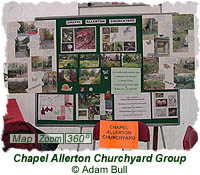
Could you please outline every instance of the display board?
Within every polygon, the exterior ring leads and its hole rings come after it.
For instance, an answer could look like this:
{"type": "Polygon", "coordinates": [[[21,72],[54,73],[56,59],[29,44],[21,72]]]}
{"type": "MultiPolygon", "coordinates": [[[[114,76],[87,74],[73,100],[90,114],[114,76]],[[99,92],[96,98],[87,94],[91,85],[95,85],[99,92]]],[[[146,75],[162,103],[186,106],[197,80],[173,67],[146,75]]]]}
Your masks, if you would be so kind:
{"type": "MultiPolygon", "coordinates": [[[[137,121],[142,121],[150,125],[177,125],[180,121],[179,90],[176,88],[146,88],[145,84],[146,72],[146,58],[143,58],[144,52],[146,55],[146,47],[143,42],[151,42],[149,38],[152,34],[152,31],[156,33],[156,26],[162,34],[160,27],[164,25],[154,23],[148,15],[147,23],[142,15],[134,16],[124,16],[92,16],[72,17],[50,18],[40,18],[36,19],[36,23],[52,21],[56,21],[56,48],[56,64],[57,68],[55,72],[45,72],[43,87],[47,90],[36,94],[36,124],[40,126],[89,126],[93,125],[100,120],[114,120],[137,121]],[[47,81],[44,81],[45,76],[47,81]],[[45,85],[50,87],[44,87],[45,85]]],[[[156,47],[153,46],[152,54],[156,55],[156,47]]],[[[148,57],[147,62],[155,57],[148,57]]]]}
{"type": "Polygon", "coordinates": [[[36,124],[42,126],[88,126],[93,125],[100,120],[119,120],[134,121],[138,120],[153,125],[175,125],[180,123],[180,106],[179,89],[194,89],[194,83],[195,64],[194,47],[194,16],[191,14],[184,14],[170,13],[162,14],[154,13],[156,14],[133,15],[91,16],[61,17],[46,17],[36,18],[35,21],[21,21],[8,23],[8,61],[5,67],[5,71],[7,75],[6,83],[8,87],[9,93],[36,93],[36,124]]]}

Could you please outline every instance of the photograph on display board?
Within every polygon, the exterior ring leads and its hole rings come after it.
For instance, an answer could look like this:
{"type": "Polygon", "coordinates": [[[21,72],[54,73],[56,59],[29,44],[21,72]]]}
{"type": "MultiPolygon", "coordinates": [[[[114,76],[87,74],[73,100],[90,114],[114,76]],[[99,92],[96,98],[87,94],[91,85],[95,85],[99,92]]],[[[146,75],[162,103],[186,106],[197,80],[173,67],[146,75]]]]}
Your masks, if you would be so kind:
{"type": "Polygon", "coordinates": [[[62,27],[61,30],[61,53],[74,52],[95,52],[96,50],[96,27],[62,27]]]}
{"type": "Polygon", "coordinates": [[[121,63],[120,54],[118,53],[115,54],[115,53],[111,54],[101,54],[101,67],[120,67],[121,63]]]}
{"type": "Polygon", "coordinates": [[[191,57],[187,58],[177,58],[177,62],[178,63],[174,64],[174,83],[176,84],[175,88],[182,89],[193,89],[195,88],[195,84],[194,80],[195,76],[195,59],[194,57],[191,57]]]}
{"type": "Polygon", "coordinates": [[[142,21],[142,26],[143,40],[152,40],[154,39],[154,35],[157,34],[158,34],[158,21],[154,18],[143,18],[142,21]]]}
{"type": "Polygon", "coordinates": [[[153,92],[152,96],[153,100],[152,102],[153,104],[153,118],[177,118],[178,116],[178,96],[177,92],[171,92],[167,91],[169,92],[153,92]]]}
{"type": "Polygon", "coordinates": [[[26,35],[24,35],[18,34],[18,35],[15,40],[15,57],[17,58],[21,58],[30,57],[30,47],[29,49],[28,44],[30,41],[30,37],[26,35]]]}
{"type": "Polygon", "coordinates": [[[77,94],[76,96],[78,101],[77,108],[77,120],[112,120],[112,114],[113,116],[112,109],[112,95],[110,94],[77,94]]]}
{"type": "Polygon", "coordinates": [[[78,120],[100,120],[100,94],[78,94],[78,120]]]}
{"type": "Polygon", "coordinates": [[[25,63],[8,63],[8,89],[9,93],[26,93],[26,89],[28,88],[28,65],[25,63]]]}
{"type": "Polygon", "coordinates": [[[138,53],[137,54],[135,53],[125,53],[123,54],[122,55],[122,67],[128,67],[137,68],[141,68],[142,66],[142,55],[138,53]]]}
{"type": "Polygon", "coordinates": [[[191,38],[189,38],[189,31],[193,31],[194,29],[194,16],[191,14],[176,14],[178,15],[173,15],[172,19],[173,25],[173,51],[176,52],[188,52],[189,50],[189,43],[191,40],[191,38]]]}
{"type": "Polygon", "coordinates": [[[52,71],[52,56],[32,56],[31,58],[31,62],[32,72],[41,71],[52,71]]]}
{"type": "Polygon", "coordinates": [[[78,54],[59,54],[58,61],[58,68],[77,68],[78,66],[78,54]]]}
{"type": "Polygon", "coordinates": [[[99,67],[99,55],[95,54],[80,54],[80,60],[79,58],[80,62],[80,68],[86,68],[95,67],[99,67]]]}
{"type": "Polygon", "coordinates": [[[40,40],[39,43],[40,47],[38,48],[43,49],[54,49],[54,28],[40,28],[39,31],[40,40]]]}
{"type": "Polygon", "coordinates": [[[64,82],[76,82],[77,78],[77,73],[76,69],[59,69],[59,82],[63,83],[64,82]]]}
{"type": "Polygon", "coordinates": [[[170,38],[168,36],[162,35],[155,35],[154,38],[154,44],[155,46],[154,55],[159,56],[168,56],[169,54],[170,42],[170,38]]]}
{"type": "Polygon", "coordinates": [[[101,69],[99,68],[94,68],[92,69],[80,69],[79,74],[79,84],[84,85],[97,84],[101,84],[101,69]]]}
{"type": "Polygon", "coordinates": [[[136,27],[134,26],[111,26],[107,27],[102,27],[100,28],[101,32],[101,51],[104,52],[108,52],[112,51],[119,52],[136,52],[137,48],[136,47],[136,27]]]}
{"type": "Polygon", "coordinates": [[[43,83],[42,88],[42,92],[45,93],[57,92],[57,72],[55,71],[50,71],[48,72],[44,72],[44,74],[42,80],[43,83]]]}
{"type": "Polygon", "coordinates": [[[28,36],[32,35],[37,34],[37,29],[35,25],[35,22],[33,21],[20,21],[17,23],[21,25],[20,26],[18,30],[17,29],[18,36],[22,35],[24,36],[28,36]]]}
{"type": "Polygon", "coordinates": [[[159,58],[157,57],[144,57],[143,62],[143,72],[144,90],[154,90],[165,89],[165,85],[163,81],[164,81],[165,77],[165,73],[159,72],[159,58]]]}
{"type": "Polygon", "coordinates": [[[69,95],[53,94],[39,94],[38,107],[38,119],[41,120],[73,120],[73,95],[69,95]]]}

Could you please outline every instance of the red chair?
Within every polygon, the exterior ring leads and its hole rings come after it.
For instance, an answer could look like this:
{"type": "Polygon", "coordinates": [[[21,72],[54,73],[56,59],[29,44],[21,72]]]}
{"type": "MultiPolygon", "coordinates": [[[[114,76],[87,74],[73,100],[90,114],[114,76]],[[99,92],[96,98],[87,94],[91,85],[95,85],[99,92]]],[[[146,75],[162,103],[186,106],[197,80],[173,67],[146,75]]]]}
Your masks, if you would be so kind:
{"type": "Polygon", "coordinates": [[[195,145],[198,140],[198,135],[197,133],[192,126],[188,126],[183,140],[183,149],[185,150],[189,150],[195,145]]]}
{"type": "MultiPolygon", "coordinates": [[[[138,129],[139,137],[139,141],[146,142],[147,144],[147,148],[149,151],[150,146],[149,148],[150,136],[150,132],[148,127],[145,123],[141,122],[138,122],[138,129]]],[[[93,129],[93,150],[95,150],[96,140],[99,140],[100,130],[100,122],[96,123],[96,124],[93,129]]]]}

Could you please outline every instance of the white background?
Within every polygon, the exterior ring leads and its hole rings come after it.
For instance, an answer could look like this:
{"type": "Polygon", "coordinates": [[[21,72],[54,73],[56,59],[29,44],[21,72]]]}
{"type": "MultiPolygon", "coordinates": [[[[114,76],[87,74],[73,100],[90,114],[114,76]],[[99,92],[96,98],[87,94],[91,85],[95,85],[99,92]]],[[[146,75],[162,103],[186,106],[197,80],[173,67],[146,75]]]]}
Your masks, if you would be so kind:
{"type": "MultiPolygon", "coordinates": [[[[199,117],[198,106],[196,98],[200,100],[200,84],[198,80],[199,74],[199,69],[196,73],[196,90],[183,90],[181,93],[181,121],[180,126],[164,127],[164,131],[167,147],[169,150],[161,150],[163,148],[160,135],[159,136],[159,147],[160,151],[155,152],[151,151],[142,151],[136,150],[130,151],[126,151],[127,154],[132,155],[148,155],[154,152],[154,156],[159,153],[166,155],[187,155],[187,162],[182,165],[175,163],[156,163],[155,161],[152,163],[137,163],[128,167],[128,174],[138,173],[143,174],[152,173],[157,174],[161,174],[177,173],[182,175],[191,173],[195,174],[200,170],[199,163],[199,141],[190,152],[179,150],[182,149],[182,142],[187,125],[192,125],[199,132],[200,128],[198,117],[199,117]]],[[[27,0],[28,4],[23,4],[21,0],[18,0],[18,3],[11,4],[4,4],[10,2],[5,0],[1,0],[0,4],[1,6],[1,17],[3,24],[1,27],[1,60],[0,72],[3,72],[3,64],[6,60],[6,39],[5,28],[7,22],[21,20],[29,21],[38,16],[69,16],[77,14],[77,3],[75,2],[68,4],[57,3],[49,4],[43,3],[45,2],[35,5],[41,1],[35,0],[33,5],[31,0],[27,0]]],[[[63,151],[49,152],[42,153],[37,151],[31,151],[31,152],[13,149],[5,153],[1,150],[0,153],[1,173],[12,174],[44,174],[52,175],[55,174],[71,174],[71,167],[74,165],[78,165],[83,166],[83,163],[39,163],[35,165],[31,165],[31,163],[14,163],[13,158],[16,153],[20,153],[28,155],[38,155],[60,153],[68,155],[77,155],[76,151],[77,145],[67,146],[61,146],[62,149],[67,148],[63,151]]],[[[24,97],[18,94],[17,101],[24,117],[26,121],[34,124],[34,106],[30,105],[30,102],[34,100],[34,95],[25,94],[28,97],[24,97]]],[[[168,12],[193,13],[197,12],[198,17],[199,19],[199,12],[195,9],[197,9],[196,3],[190,3],[184,4],[178,3],[174,4],[174,2],[170,1],[172,4],[168,3],[164,3],[163,8],[163,12],[168,12]]],[[[87,150],[92,148],[92,145],[83,145],[80,149],[86,151],[81,151],[79,155],[93,155],[99,153],[103,153],[107,155],[116,155],[125,154],[120,150],[99,150],[94,152],[87,150]]],[[[6,98],[7,91],[3,84],[3,76],[0,76],[1,100],[0,113],[2,117],[6,111],[7,96],[6,98]]],[[[59,128],[59,132],[78,132],[79,128],[59,128]]],[[[114,164],[119,166],[127,164],[123,163],[114,163],[110,164],[106,163],[96,163],[95,166],[109,166],[114,164]]],[[[39,128],[48,132],[57,130],[58,128],[51,129],[43,128],[39,128]]],[[[91,128],[87,128],[82,131],[85,132],[91,132],[91,128]]],[[[164,1],[155,0],[154,3],[157,4],[164,2],[164,1]]],[[[196,39],[196,55],[198,51],[198,43],[196,39]]],[[[141,148],[145,148],[146,144],[140,144],[141,148]]],[[[4,147],[1,141],[0,148],[4,147]]],[[[92,163],[88,163],[87,166],[92,166],[92,163]]],[[[147,3],[151,3],[150,0],[144,2],[147,3]]],[[[1,128],[3,128],[3,122],[1,122],[1,128]]],[[[198,54],[196,64],[198,65],[198,54]]],[[[55,2],[50,0],[47,2],[55,2]]],[[[180,2],[188,2],[183,0],[180,2]]],[[[151,129],[151,137],[152,135],[152,127],[151,129]]],[[[196,32],[196,37],[197,35],[197,29],[196,32]]]]}

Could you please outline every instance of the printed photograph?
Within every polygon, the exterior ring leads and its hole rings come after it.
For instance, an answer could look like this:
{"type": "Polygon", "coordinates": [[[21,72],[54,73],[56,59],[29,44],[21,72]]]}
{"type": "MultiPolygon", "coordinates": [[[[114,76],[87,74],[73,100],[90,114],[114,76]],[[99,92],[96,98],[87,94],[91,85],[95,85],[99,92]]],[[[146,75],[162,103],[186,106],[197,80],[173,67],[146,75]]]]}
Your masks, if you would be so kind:
{"type": "Polygon", "coordinates": [[[142,26],[143,40],[153,40],[153,36],[156,34],[158,34],[158,20],[157,22],[155,18],[143,18],[142,21],[142,26]]]}
{"type": "Polygon", "coordinates": [[[60,54],[58,58],[58,68],[77,68],[78,66],[78,54],[60,54]]]}
{"type": "Polygon", "coordinates": [[[115,51],[123,51],[123,44],[125,43],[121,42],[116,42],[114,43],[115,47],[115,51]]]}
{"type": "Polygon", "coordinates": [[[44,93],[57,92],[57,72],[55,71],[48,71],[50,72],[45,72],[43,77],[42,80],[43,84],[42,88],[42,92],[44,93]]]}
{"type": "Polygon", "coordinates": [[[177,108],[169,108],[168,110],[169,116],[177,116],[177,108]]]}
{"type": "Polygon", "coordinates": [[[102,30],[103,30],[102,33],[105,34],[110,34],[110,27],[103,27],[102,30]]]}
{"type": "Polygon", "coordinates": [[[24,63],[8,63],[8,78],[28,78],[28,67],[26,63],[22,64],[24,63]]]}
{"type": "Polygon", "coordinates": [[[164,93],[155,93],[156,98],[163,98],[164,97],[164,93]]]}
{"type": "Polygon", "coordinates": [[[28,88],[28,78],[9,78],[8,81],[8,92],[11,93],[26,93],[26,89],[28,88]]]}
{"type": "Polygon", "coordinates": [[[89,50],[93,49],[92,50],[96,49],[96,36],[95,36],[96,34],[95,27],[87,27],[83,28],[75,28],[75,49],[78,50],[89,50]]]}
{"type": "Polygon", "coordinates": [[[167,37],[160,35],[162,36],[158,35],[160,36],[156,36],[154,37],[155,49],[155,55],[159,56],[163,56],[164,54],[164,56],[169,55],[169,37],[167,37]]]}
{"type": "Polygon", "coordinates": [[[32,72],[41,71],[52,71],[52,56],[32,56],[31,59],[32,72]]]}
{"type": "Polygon", "coordinates": [[[101,69],[99,68],[94,68],[92,69],[80,69],[79,76],[79,84],[84,85],[97,84],[101,84],[101,69]]]}
{"type": "Polygon", "coordinates": [[[74,51],[74,43],[66,43],[62,44],[62,52],[69,52],[74,51]]]}
{"type": "Polygon", "coordinates": [[[135,42],[124,42],[124,51],[136,51],[136,49],[135,42]]]}
{"type": "Polygon", "coordinates": [[[115,49],[114,44],[115,43],[108,44],[110,43],[103,43],[103,51],[114,51],[114,47],[115,49]]]}
{"type": "Polygon", "coordinates": [[[110,35],[103,35],[103,42],[105,42],[109,43],[110,41],[110,35]]]}
{"type": "Polygon", "coordinates": [[[62,41],[63,43],[68,42],[73,42],[73,38],[74,36],[73,32],[73,28],[62,28],[62,41]]]}
{"type": "Polygon", "coordinates": [[[167,107],[167,99],[156,99],[156,107],[167,107]]]}
{"type": "Polygon", "coordinates": [[[173,107],[177,106],[177,99],[176,95],[169,95],[168,98],[168,106],[173,107]]]}
{"type": "Polygon", "coordinates": [[[77,76],[77,74],[76,69],[60,69],[59,72],[59,82],[63,83],[64,82],[76,82],[77,76]]]}
{"type": "Polygon", "coordinates": [[[95,67],[99,67],[99,55],[95,54],[80,54],[80,68],[84,68],[95,67]]]}
{"type": "Polygon", "coordinates": [[[122,67],[128,67],[137,68],[141,68],[142,66],[142,55],[138,53],[137,54],[135,53],[124,53],[126,54],[122,54],[122,67]]]}
{"type": "Polygon", "coordinates": [[[120,67],[121,62],[120,59],[120,54],[118,53],[114,54],[101,54],[101,67],[120,67]]]}
{"type": "Polygon", "coordinates": [[[175,88],[180,89],[194,89],[195,87],[195,80],[194,82],[195,74],[195,58],[193,57],[190,57],[186,58],[179,58],[176,64],[174,64],[174,83],[176,83],[176,84],[175,88]]]}
{"type": "Polygon", "coordinates": [[[87,109],[88,111],[88,120],[94,120],[95,115],[100,115],[100,94],[79,94],[78,97],[78,103],[79,109],[87,109]]]}
{"type": "Polygon", "coordinates": [[[157,57],[144,57],[143,62],[143,67],[144,85],[144,89],[147,90],[156,90],[165,89],[165,84],[163,82],[165,78],[165,74],[163,73],[159,73],[159,58],[157,57]]]}
{"type": "Polygon", "coordinates": [[[173,51],[176,52],[186,52],[190,51],[188,49],[189,45],[188,47],[189,42],[188,33],[189,30],[194,30],[194,16],[191,14],[181,14],[179,15],[173,15],[172,19],[173,27],[173,51]]]}
{"type": "Polygon", "coordinates": [[[48,28],[40,28],[39,31],[40,41],[39,45],[40,43],[40,49],[54,49],[54,29],[48,28]]]}
{"type": "Polygon", "coordinates": [[[30,49],[27,44],[30,42],[30,37],[28,36],[17,36],[17,38],[15,40],[15,57],[18,58],[30,57],[30,49]]]}
{"type": "Polygon", "coordinates": [[[168,117],[167,111],[168,113],[167,108],[162,109],[164,108],[159,108],[161,109],[156,109],[155,112],[155,116],[158,117],[168,117]]]}
{"type": "Polygon", "coordinates": [[[111,33],[118,33],[119,29],[118,27],[111,27],[111,33]]]}
{"type": "Polygon", "coordinates": [[[37,29],[34,23],[36,22],[30,21],[25,21],[27,22],[21,21],[17,22],[20,24],[20,27],[17,32],[18,34],[18,36],[28,36],[32,35],[37,34],[37,29]]]}

